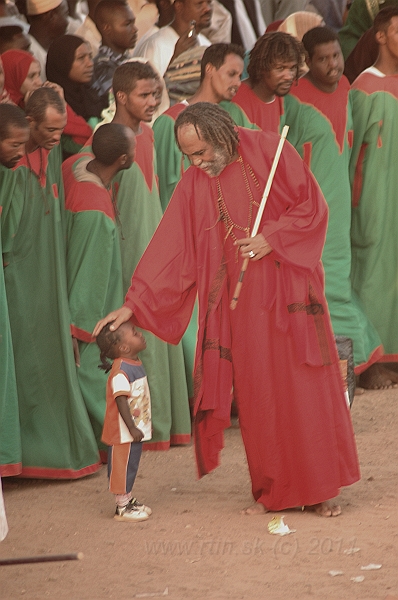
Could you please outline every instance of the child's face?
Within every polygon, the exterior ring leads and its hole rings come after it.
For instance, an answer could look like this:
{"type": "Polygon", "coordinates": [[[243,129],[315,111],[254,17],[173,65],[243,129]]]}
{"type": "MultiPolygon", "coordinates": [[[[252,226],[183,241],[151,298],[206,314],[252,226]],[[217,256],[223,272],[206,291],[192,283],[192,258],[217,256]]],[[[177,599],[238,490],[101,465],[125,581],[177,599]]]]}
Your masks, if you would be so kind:
{"type": "Polygon", "coordinates": [[[145,338],[141,332],[137,330],[131,322],[127,322],[120,326],[122,337],[120,344],[120,346],[124,353],[125,357],[135,358],[138,354],[140,352],[146,348],[146,342],[145,338]]]}

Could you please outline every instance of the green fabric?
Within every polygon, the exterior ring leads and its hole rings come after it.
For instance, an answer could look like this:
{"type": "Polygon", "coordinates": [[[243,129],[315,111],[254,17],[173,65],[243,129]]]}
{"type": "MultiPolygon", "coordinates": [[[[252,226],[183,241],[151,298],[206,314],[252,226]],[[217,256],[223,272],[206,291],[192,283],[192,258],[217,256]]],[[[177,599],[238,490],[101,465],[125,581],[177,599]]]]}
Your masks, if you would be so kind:
{"type": "MultiPolygon", "coordinates": [[[[182,345],[172,346],[165,343],[148,332],[144,332],[148,347],[139,355],[146,369],[151,395],[153,433],[151,444],[160,443],[159,448],[170,443],[178,443],[179,436],[186,436],[185,444],[191,432],[191,424],[182,345]]],[[[121,226],[120,237],[123,271],[123,281],[124,293],[129,288],[133,272],[153,234],[162,216],[162,212],[154,173],[152,173],[152,190],[149,189],[144,175],[136,162],[129,169],[121,172],[116,176],[115,181],[118,188],[117,201],[121,226]]],[[[137,156],[139,152],[139,143],[137,138],[137,156]]]]}
{"type": "MultiPolygon", "coordinates": [[[[13,351],[3,269],[0,269],[0,276],[0,476],[18,474],[21,469],[21,445],[19,419],[18,402],[13,351]]],[[[0,216],[0,248],[2,252],[1,235],[5,224],[3,217],[7,215],[10,201],[13,195],[13,191],[19,171],[11,171],[0,165],[0,187],[1,191],[0,202],[1,209],[0,216]]]]}
{"type": "MultiPolygon", "coordinates": [[[[77,381],[70,331],[70,318],[67,297],[65,262],[63,190],[61,172],[60,147],[56,146],[49,154],[45,180],[40,183],[38,177],[26,166],[19,167],[23,176],[16,186],[14,194],[24,199],[22,216],[10,250],[6,257],[8,264],[5,270],[5,278],[14,348],[22,442],[23,474],[31,476],[66,477],[77,477],[96,470],[98,461],[97,445],[77,381]]],[[[34,152],[28,160],[35,161],[34,152]]]]}
{"type": "Polygon", "coordinates": [[[374,76],[377,86],[386,90],[366,93],[358,89],[351,90],[355,136],[351,164],[351,178],[356,187],[362,184],[358,206],[353,206],[351,235],[352,239],[352,282],[368,316],[380,335],[386,355],[395,355],[394,361],[398,359],[398,238],[397,234],[398,212],[397,194],[398,184],[397,153],[398,125],[398,89],[396,76],[381,78],[374,76]],[[355,170],[361,150],[365,150],[362,165],[362,178],[355,178],[355,170]],[[391,83],[391,94],[388,90],[391,83]]]}
{"type": "Polygon", "coordinates": [[[373,24],[374,18],[381,8],[389,6],[398,6],[398,0],[369,0],[355,0],[351,6],[345,23],[339,33],[340,42],[345,60],[354,48],[360,38],[373,24]]]}
{"type": "MultiPolygon", "coordinates": [[[[100,450],[108,449],[101,441],[101,437],[106,405],[106,373],[98,368],[99,362],[99,349],[95,342],[88,343],[87,338],[93,330],[96,323],[110,312],[123,305],[122,270],[118,232],[114,220],[101,210],[101,204],[110,204],[110,214],[113,210],[108,190],[93,183],[83,181],[76,184],[68,193],[72,197],[67,199],[66,206],[70,207],[72,201],[80,201],[76,209],[66,210],[67,226],[67,258],[66,265],[69,303],[72,325],[82,331],[81,337],[73,329],[73,334],[79,339],[80,365],[77,372],[80,387],[97,441],[100,450]]],[[[85,157],[81,157],[72,165],[73,172],[82,160],[86,162],[85,157]]]]}
{"type": "MultiPolygon", "coordinates": [[[[312,148],[310,167],[321,188],[329,207],[328,228],[322,258],[325,274],[325,291],[332,323],[334,334],[351,338],[353,342],[354,360],[355,366],[366,365],[372,354],[381,344],[380,338],[361,307],[353,292],[350,278],[351,262],[350,228],[351,222],[351,191],[349,177],[349,168],[350,150],[347,139],[347,133],[352,127],[351,106],[347,106],[348,113],[343,152],[341,152],[332,126],[326,116],[310,104],[302,103],[294,96],[290,95],[285,99],[286,121],[290,125],[288,139],[303,158],[305,145],[310,143],[312,148]]],[[[314,94],[319,93],[314,87],[314,94]]]]}

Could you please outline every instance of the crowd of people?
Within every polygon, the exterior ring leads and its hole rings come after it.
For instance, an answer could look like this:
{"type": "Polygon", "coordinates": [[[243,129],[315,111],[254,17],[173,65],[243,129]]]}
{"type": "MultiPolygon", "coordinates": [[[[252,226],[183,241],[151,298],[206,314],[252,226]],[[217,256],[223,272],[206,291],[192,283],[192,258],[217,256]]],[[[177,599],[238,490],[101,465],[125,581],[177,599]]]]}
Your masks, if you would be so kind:
{"type": "Polygon", "coordinates": [[[160,450],[194,441],[199,477],[217,467],[233,399],[236,404],[252,482],[254,505],[243,511],[249,515],[296,506],[310,506],[321,516],[338,516],[342,508],[330,500],[359,477],[358,459],[335,339],[338,335],[351,341],[357,390],[389,388],[398,385],[398,290],[394,190],[395,126],[393,118],[398,96],[398,0],[371,3],[355,1],[165,0],[142,4],[118,0],[96,0],[67,4],[65,0],[22,0],[0,5],[0,241],[4,264],[0,278],[0,476],[75,479],[95,472],[106,461],[118,520],[147,520],[152,510],[135,500],[132,490],[142,448],[160,450]],[[289,127],[272,183],[269,176],[283,126],[289,127]],[[108,359],[114,360],[109,380],[98,362],[108,359]],[[263,214],[259,207],[267,182],[272,186],[263,214]],[[238,280],[243,288],[234,311],[230,306],[238,280]],[[251,234],[258,213],[259,229],[251,234]]]}

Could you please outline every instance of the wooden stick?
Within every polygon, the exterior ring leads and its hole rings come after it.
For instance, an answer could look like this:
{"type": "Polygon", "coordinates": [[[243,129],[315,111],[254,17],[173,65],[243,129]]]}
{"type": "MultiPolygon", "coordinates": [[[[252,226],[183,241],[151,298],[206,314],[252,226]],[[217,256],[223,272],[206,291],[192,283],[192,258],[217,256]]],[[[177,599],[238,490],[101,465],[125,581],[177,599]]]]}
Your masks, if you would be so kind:
{"type": "MultiPolygon", "coordinates": [[[[268,178],[263,195],[257,214],[251,235],[250,237],[255,237],[257,234],[272,184],[286,137],[290,126],[285,125],[282,131],[280,140],[276,151],[268,178]]],[[[238,281],[230,305],[230,309],[234,310],[236,307],[242,286],[245,272],[249,262],[249,258],[245,258],[243,262],[238,281]]]]}
{"type": "Polygon", "coordinates": [[[58,561],[81,560],[83,557],[83,553],[79,552],[79,553],[64,554],[54,555],[42,555],[26,557],[15,558],[5,559],[0,559],[0,566],[13,565],[25,564],[32,563],[40,563],[58,561]]]}

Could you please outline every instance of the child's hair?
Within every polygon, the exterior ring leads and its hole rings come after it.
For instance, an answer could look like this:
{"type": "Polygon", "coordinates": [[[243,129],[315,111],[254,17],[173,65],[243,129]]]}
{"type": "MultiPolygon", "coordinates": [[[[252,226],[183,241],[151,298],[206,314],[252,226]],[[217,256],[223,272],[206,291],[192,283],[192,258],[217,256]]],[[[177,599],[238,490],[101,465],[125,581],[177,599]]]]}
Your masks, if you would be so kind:
{"type": "Polygon", "coordinates": [[[103,369],[106,373],[110,371],[112,364],[106,359],[108,358],[112,360],[118,357],[117,352],[116,346],[121,340],[120,329],[113,331],[110,330],[110,326],[115,322],[113,321],[103,327],[96,339],[97,344],[101,350],[100,357],[101,363],[97,368],[103,369]]]}

